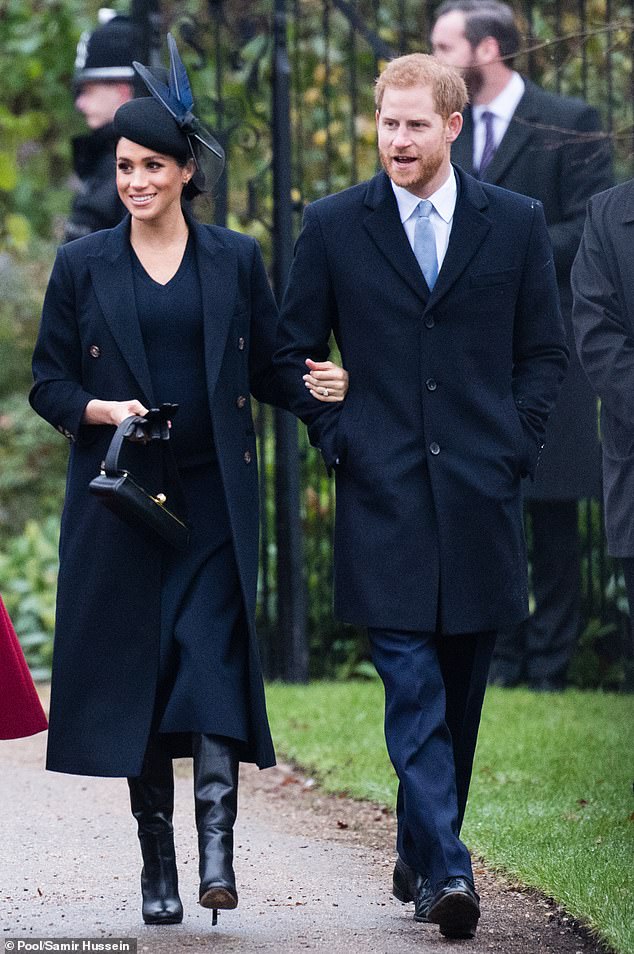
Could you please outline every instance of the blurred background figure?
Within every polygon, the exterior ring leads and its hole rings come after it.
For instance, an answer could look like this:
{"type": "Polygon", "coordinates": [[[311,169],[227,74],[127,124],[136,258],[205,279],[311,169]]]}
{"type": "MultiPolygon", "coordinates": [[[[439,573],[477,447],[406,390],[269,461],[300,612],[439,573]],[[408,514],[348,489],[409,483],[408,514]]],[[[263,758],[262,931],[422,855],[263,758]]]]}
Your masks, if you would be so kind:
{"type": "Polygon", "coordinates": [[[482,180],[542,201],[553,249],[562,309],[567,331],[571,360],[557,403],[549,419],[543,449],[534,482],[525,481],[526,508],[532,530],[532,587],[535,611],[527,621],[511,631],[499,633],[490,675],[492,683],[510,687],[526,680],[532,688],[544,691],[563,689],[580,630],[581,584],[578,500],[599,495],[601,468],[596,399],[577,359],[572,336],[570,272],[583,230],[587,199],[612,185],[611,153],[597,111],[581,100],[548,93],[515,71],[512,64],[520,49],[520,35],[511,6],[494,0],[448,0],[439,6],[430,39],[435,57],[462,70],[470,95],[470,106],[465,110],[463,129],[452,150],[452,161],[482,180]]]}
{"type": "Polygon", "coordinates": [[[64,241],[69,241],[101,229],[114,227],[123,217],[125,210],[117,194],[115,176],[113,118],[118,107],[135,96],[135,73],[131,62],[138,57],[134,25],[130,19],[103,7],[99,12],[99,25],[92,34],[83,34],[78,44],[74,79],[76,108],[84,117],[90,132],[73,139],[73,165],[76,176],[76,194],[64,233],[64,241]]]}

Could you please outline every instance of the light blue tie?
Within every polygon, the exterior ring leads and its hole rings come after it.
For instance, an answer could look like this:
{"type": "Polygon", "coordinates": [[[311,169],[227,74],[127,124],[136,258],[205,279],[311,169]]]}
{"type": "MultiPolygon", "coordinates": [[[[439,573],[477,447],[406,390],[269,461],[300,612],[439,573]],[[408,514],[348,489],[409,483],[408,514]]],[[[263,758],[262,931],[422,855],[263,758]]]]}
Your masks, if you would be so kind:
{"type": "Polygon", "coordinates": [[[430,215],[434,206],[429,200],[423,199],[419,203],[416,209],[417,218],[414,236],[414,252],[429,289],[432,290],[438,275],[438,264],[434,229],[430,221],[430,215]]]}

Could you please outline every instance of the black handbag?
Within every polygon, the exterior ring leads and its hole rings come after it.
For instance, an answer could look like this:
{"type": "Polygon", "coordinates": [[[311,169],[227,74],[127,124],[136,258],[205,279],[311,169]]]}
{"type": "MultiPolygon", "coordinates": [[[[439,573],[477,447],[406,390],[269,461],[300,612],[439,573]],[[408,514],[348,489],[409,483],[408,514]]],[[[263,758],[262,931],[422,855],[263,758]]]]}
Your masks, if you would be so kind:
{"type": "MultiPolygon", "coordinates": [[[[176,405],[162,405],[161,408],[151,410],[146,417],[132,415],[124,420],[117,428],[111,442],[100,474],[89,483],[89,490],[110,510],[127,523],[139,530],[154,544],[165,545],[181,550],[187,546],[189,538],[189,527],[166,506],[167,499],[165,494],[152,495],[137,483],[129,472],[120,467],[119,459],[125,439],[130,439],[146,443],[152,440],[168,441],[169,435],[168,414],[172,416],[176,409],[176,405]]],[[[172,456],[168,453],[164,457],[166,472],[178,497],[178,476],[172,456]]]]}

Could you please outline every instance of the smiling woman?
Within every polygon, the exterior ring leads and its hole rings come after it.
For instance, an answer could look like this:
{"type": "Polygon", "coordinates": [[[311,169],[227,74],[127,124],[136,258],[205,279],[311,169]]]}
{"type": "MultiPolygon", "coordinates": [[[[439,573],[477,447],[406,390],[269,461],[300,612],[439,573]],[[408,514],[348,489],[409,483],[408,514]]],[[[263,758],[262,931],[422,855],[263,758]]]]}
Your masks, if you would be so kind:
{"type": "Polygon", "coordinates": [[[179,269],[187,245],[188,229],[181,208],[181,197],[184,189],[190,182],[195,170],[194,159],[155,152],[122,136],[117,143],[116,156],[116,179],[119,196],[132,217],[130,232],[131,245],[145,270],[154,280],[163,285],[170,281],[179,269]]]}
{"type": "MultiPolygon", "coordinates": [[[[126,102],[115,114],[117,190],[129,214],[119,226],[77,240],[60,249],[48,287],[34,359],[33,408],[72,441],[62,529],[47,768],[72,774],[126,776],[142,853],[142,916],[147,924],[170,924],[182,921],[173,832],[173,755],[193,755],[200,862],[199,903],[215,911],[238,906],[233,862],[233,826],[237,812],[238,761],[255,761],[261,768],[274,763],[255,628],[255,608],[258,555],[258,487],[255,434],[249,396],[283,407],[286,402],[272,365],[278,314],[256,241],[220,227],[200,225],[184,207],[181,198],[212,188],[223,169],[223,151],[191,113],[193,102],[184,69],[172,40],[170,88],[135,63],[153,95],[126,102]],[[133,415],[143,433],[147,410],[165,404],[179,406],[166,446],[147,432],[145,444],[127,445],[131,469],[155,499],[166,492],[170,509],[190,524],[190,540],[184,551],[163,550],[103,506],[87,489],[105,457],[116,426],[133,415]]],[[[337,368],[321,379],[326,401],[342,399],[344,374],[337,368]]]]}

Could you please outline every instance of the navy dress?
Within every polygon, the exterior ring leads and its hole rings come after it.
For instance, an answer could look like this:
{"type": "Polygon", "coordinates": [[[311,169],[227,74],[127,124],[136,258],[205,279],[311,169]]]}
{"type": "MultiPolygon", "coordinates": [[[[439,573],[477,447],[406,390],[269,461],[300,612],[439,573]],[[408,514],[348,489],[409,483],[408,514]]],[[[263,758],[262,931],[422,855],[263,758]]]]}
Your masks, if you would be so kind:
{"type": "Polygon", "coordinates": [[[193,239],[191,234],[178,272],[164,286],[151,279],[131,249],[136,306],[156,401],[179,404],[169,435],[180,477],[192,534],[185,552],[168,551],[163,559],[159,685],[154,724],[160,733],[206,733],[226,736],[245,743],[249,737],[248,702],[248,636],[224,490],[215,449],[205,373],[202,300],[193,239]]]}

